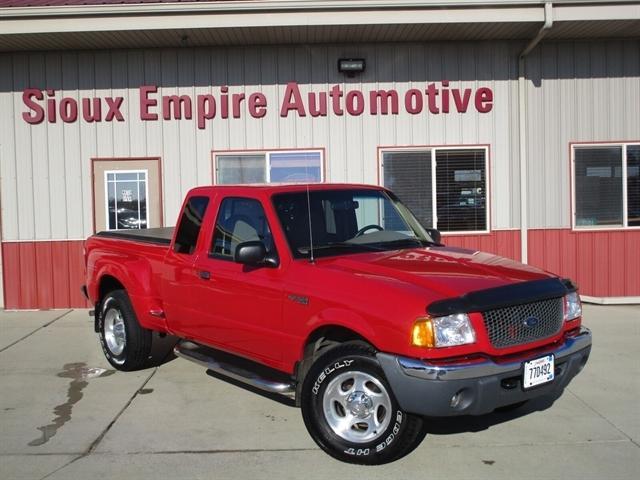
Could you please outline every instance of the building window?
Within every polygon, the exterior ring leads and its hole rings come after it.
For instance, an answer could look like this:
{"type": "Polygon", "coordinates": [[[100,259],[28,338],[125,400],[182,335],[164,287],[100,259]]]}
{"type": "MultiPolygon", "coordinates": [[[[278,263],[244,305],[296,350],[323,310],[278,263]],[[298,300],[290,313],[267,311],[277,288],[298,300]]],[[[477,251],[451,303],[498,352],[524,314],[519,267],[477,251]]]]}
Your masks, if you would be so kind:
{"type": "Polygon", "coordinates": [[[457,148],[441,147],[439,148],[412,149],[383,151],[382,156],[383,180],[384,186],[392,190],[412,211],[424,226],[436,228],[443,232],[488,232],[487,171],[487,148],[457,148]]]}
{"type": "Polygon", "coordinates": [[[121,170],[117,171],[105,171],[104,175],[105,183],[105,205],[108,230],[133,229],[146,229],[148,220],[147,213],[148,183],[147,179],[148,175],[147,170],[121,170]]]}
{"type": "Polygon", "coordinates": [[[573,145],[574,206],[574,228],[583,228],[640,227],[640,144],[622,143],[618,144],[594,145],[573,145]]]}
{"type": "Polygon", "coordinates": [[[322,152],[318,150],[310,150],[308,151],[286,151],[215,154],[215,176],[216,184],[276,183],[323,182],[323,163],[322,152]]]}

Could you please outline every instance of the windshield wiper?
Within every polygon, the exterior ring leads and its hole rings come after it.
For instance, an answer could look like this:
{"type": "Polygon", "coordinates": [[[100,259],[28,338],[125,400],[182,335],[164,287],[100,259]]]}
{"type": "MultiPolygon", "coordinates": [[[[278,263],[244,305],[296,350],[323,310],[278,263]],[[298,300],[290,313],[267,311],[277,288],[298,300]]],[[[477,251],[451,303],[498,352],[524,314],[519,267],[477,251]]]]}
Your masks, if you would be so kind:
{"type": "Polygon", "coordinates": [[[378,242],[378,244],[386,246],[399,246],[404,244],[408,242],[416,246],[436,246],[439,244],[427,240],[423,240],[416,238],[403,238],[405,239],[400,239],[381,242],[378,242]]]}
{"type": "MultiPolygon", "coordinates": [[[[369,244],[362,244],[346,242],[333,242],[328,244],[318,245],[314,245],[313,248],[314,252],[317,251],[327,250],[332,248],[343,249],[360,249],[368,251],[382,251],[385,249],[369,244]]],[[[310,252],[310,246],[304,246],[297,249],[300,253],[306,254],[310,252]]]]}

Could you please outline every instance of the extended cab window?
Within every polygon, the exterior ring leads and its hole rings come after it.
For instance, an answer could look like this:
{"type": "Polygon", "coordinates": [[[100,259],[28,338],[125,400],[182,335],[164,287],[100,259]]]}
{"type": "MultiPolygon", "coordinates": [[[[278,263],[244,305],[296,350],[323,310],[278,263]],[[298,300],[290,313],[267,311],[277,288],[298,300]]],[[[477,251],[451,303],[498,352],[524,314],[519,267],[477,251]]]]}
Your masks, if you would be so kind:
{"type": "Polygon", "coordinates": [[[258,200],[243,198],[227,198],[222,201],[218,215],[211,247],[210,256],[222,259],[233,260],[234,253],[238,245],[243,242],[260,240],[264,243],[268,254],[274,250],[272,235],[262,206],[258,200]]]}
{"type": "Polygon", "coordinates": [[[176,253],[187,254],[191,254],[195,249],[201,226],[204,215],[209,202],[209,197],[195,196],[188,200],[181,215],[175,241],[174,250],[176,253]]]}

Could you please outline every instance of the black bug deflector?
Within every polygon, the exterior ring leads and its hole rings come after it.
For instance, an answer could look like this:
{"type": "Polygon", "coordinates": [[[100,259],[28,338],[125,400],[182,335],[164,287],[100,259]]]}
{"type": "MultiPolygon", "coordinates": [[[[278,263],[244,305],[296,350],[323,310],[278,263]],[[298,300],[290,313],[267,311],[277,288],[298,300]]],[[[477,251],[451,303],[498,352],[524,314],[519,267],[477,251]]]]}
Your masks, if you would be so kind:
{"type": "Polygon", "coordinates": [[[478,291],[470,292],[461,296],[441,300],[431,303],[427,308],[427,313],[432,316],[444,316],[459,313],[479,312],[555,298],[562,297],[568,293],[576,291],[576,287],[567,279],[552,278],[519,283],[478,291]]]}

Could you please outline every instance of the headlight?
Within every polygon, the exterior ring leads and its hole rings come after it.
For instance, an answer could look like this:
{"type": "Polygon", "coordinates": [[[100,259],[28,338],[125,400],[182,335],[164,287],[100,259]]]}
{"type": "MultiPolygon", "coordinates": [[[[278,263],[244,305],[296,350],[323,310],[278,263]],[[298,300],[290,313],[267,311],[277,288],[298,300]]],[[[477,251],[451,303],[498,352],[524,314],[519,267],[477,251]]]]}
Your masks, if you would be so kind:
{"type": "Polygon", "coordinates": [[[413,326],[411,338],[411,343],[415,346],[433,348],[448,347],[473,343],[475,342],[475,332],[467,314],[454,314],[446,316],[431,318],[422,318],[417,320],[413,326]]]}
{"type": "Polygon", "coordinates": [[[564,320],[569,321],[573,320],[582,316],[582,312],[581,303],[579,296],[577,292],[571,292],[564,297],[564,320]]]}

